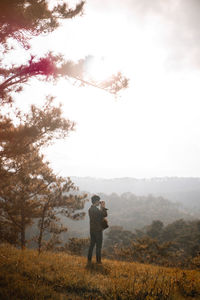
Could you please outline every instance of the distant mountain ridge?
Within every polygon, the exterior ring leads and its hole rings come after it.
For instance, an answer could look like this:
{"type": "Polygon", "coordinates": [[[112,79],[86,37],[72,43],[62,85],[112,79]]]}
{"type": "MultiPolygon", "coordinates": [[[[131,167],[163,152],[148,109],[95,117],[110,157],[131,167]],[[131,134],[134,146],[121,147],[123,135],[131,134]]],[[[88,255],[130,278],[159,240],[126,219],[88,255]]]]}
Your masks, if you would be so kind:
{"type": "Polygon", "coordinates": [[[150,194],[157,196],[161,196],[166,198],[171,201],[181,203],[186,206],[196,207],[200,207],[200,178],[194,178],[170,177],[166,177],[146,179],[139,179],[126,177],[124,178],[118,178],[108,179],[88,177],[71,177],[72,181],[79,186],[80,190],[85,191],[92,193],[101,193],[110,194],[115,193],[119,194],[130,192],[136,195],[141,196],[146,196],[150,194]]]}

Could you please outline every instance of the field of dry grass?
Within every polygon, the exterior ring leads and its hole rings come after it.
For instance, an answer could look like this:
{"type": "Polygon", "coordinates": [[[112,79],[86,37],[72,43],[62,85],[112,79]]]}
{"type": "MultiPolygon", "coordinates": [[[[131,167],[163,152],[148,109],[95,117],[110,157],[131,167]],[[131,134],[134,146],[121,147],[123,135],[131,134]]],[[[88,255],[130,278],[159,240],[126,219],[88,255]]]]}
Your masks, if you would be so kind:
{"type": "Polygon", "coordinates": [[[110,299],[114,300],[127,299],[134,299],[139,300],[146,299],[150,300],[157,299],[179,300],[184,299],[200,299],[200,272],[193,270],[183,270],[172,268],[166,268],[140,264],[107,260],[103,260],[103,265],[92,264],[90,267],[86,266],[86,258],[60,253],[44,252],[39,257],[37,251],[33,250],[26,250],[22,251],[8,245],[0,245],[0,300],[21,299],[36,299],[40,300],[45,299],[68,299],[66,300],[75,299],[110,299]]]}

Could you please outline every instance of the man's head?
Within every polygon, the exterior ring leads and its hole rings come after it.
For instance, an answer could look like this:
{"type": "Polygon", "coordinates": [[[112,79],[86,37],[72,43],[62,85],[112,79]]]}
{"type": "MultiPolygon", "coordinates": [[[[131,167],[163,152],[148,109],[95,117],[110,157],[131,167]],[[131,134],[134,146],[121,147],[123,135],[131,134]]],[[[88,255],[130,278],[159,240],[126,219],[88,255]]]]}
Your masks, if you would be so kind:
{"type": "Polygon", "coordinates": [[[91,198],[92,204],[96,206],[98,206],[100,203],[100,197],[97,195],[93,195],[91,198]]]}

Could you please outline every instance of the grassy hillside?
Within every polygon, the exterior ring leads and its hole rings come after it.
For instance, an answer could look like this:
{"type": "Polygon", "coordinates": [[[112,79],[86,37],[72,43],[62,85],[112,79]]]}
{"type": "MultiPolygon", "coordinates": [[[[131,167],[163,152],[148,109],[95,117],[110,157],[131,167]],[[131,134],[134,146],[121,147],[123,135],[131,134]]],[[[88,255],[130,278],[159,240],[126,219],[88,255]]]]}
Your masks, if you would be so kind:
{"type": "Polygon", "coordinates": [[[151,300],[156,299],[172,299],[176,300],[187,299],[200,299],[200,272],[193,270],[189,271],[177,269],[156,267],[155,266],[107,260],[103,260],[103,265],[96,265],[95,263],[90,267],[86,267],[86,258],[67,255],[69,254],[45,252],[39,256],[35,250],[28,250],[22,251],[7,245],[0,245],[0,300],[20,299],[56,299],[117,299],[134,299],[138,300],[147,299],[151,300]]]}

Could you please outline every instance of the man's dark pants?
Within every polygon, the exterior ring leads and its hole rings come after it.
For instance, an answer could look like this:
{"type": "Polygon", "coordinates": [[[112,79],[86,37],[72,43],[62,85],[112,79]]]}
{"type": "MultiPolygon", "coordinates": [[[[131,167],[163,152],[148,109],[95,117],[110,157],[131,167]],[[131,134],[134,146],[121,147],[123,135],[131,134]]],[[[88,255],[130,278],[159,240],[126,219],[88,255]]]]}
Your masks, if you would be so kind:
{"type": "Polygon", "coordinates": [[[88,254],[88,261],[90,262],[92,259],[92,255],[95,244],[96,246],[96,261],[100,263],[101,261],[101,252],[103,237],[103,233],[102,231],[98,231],[96,232],[90,232],[90,244],[88,254]]]}

